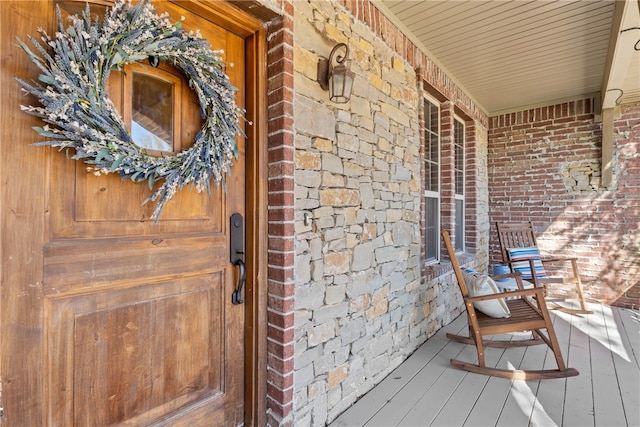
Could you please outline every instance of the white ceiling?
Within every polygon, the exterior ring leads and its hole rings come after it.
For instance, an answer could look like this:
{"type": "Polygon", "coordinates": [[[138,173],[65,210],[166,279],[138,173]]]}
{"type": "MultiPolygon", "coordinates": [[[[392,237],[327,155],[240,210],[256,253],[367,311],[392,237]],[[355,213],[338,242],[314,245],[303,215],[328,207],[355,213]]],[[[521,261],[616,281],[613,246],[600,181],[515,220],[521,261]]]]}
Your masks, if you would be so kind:
{"type": "Polygon", "coordinates": [[[409,36],[412,41],[439,63],[457,83],[465,89],[488,114],[492,115],[596,95],[604,108],[610,108],[619,103],[640,102],[640,51],[634,48],[637,41],[640,50],[640,0],[577,0],[517,0],[513,1],[495,0],[376,0],[376,6],[409,36]]]}

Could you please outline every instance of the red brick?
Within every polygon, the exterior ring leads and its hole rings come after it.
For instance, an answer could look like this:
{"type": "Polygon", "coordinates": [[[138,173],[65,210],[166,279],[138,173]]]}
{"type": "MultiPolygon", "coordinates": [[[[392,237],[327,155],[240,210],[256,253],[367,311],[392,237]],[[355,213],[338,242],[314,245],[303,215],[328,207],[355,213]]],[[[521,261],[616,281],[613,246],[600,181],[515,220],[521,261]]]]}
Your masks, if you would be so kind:
{"type": "Polygon", "coordinates": [[[294,324],[294,318],[293,313],[287,313],[285,314],[268,310],[267,313],[267,320],[271,326],[275,326],[284,330],[291,328],[293,328],[294,324]]]}
{"type": "Polygon", "coordinates": [[[282,312],[292,312],[294,309],[294,298],[283,298],[272,294],[268,296],[268,307],[274,310],[282,312]]]}
{"type": "MultiPolygon", "coordinates": [[[[288,283],[292,281],[294,277],[293,267],[285,268],[277,266],[269,266],[267,269],[269,279],[274,281],[274,283],[288,283]]],[[[276,293],[280,296],[285,297],[293,295],[293,291],[291,289],[290,293],[276,293]]],[[[284,288],[283,291],[287,291],[284,288]]]]}
{"type": "MultiPolygon", "coordinates": [[[[638,270],[629,271],[628,266],[622,268],[617,258],[624,245],[622,236],[636,231],[640,217],[632,207],[638,203],[640,167],[635,168],[621,155],[626,144],[633,139],[623,118],[615,122],[615,140],[619,173],[616,191],[601,191],[574,195],[565,188],[561,171],[565,163],[583,161],[600,162],[601,124],[595,121],[592,113],[593,100],[581,100],[492,118],[489,131],[488,164],[490,172],[489,190],[491,221],[533,221],[541,227],[541,245],[556,245],[570,254],[578,257],[588,297],[604,302],[613,302],[617,295],[624,295],[616,302],[627,304],[631,295],[631,304],[638,304],[637,294],[625,292],[638,270]],[[562,238],[556,241],[553,235],[545,235],[544,228],[554,224],[564,224],[560,230],[562,238]],[[531,121],[531,129],[524,129],[516,123],[531,121]]],[[[491,262],[499,261],[495,238],[490,238],[491,262]]],[[[625,110],[638,121],[640,108],[637,104],[625,110]]],[[[634,154],[638,150],[628,150],[634,154]]]]}

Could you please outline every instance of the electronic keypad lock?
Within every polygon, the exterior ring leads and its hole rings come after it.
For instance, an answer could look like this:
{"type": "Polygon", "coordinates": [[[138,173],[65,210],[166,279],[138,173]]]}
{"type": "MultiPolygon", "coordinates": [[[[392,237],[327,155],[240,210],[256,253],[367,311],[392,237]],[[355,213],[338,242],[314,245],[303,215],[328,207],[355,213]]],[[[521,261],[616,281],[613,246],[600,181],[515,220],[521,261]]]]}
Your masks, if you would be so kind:
{"type": "Polygon", "coordinates": [[[239,267],[238,280],[237,286],[232,295],[232,303],[236,305],[243,303],[242,293],[242,289],[245,283],[246,277],[246,267],[244,258],[245,254],[244,243],[244,231],[243,218],[240,213],[233,213],[230,218],[230,263],[239,267]]]}

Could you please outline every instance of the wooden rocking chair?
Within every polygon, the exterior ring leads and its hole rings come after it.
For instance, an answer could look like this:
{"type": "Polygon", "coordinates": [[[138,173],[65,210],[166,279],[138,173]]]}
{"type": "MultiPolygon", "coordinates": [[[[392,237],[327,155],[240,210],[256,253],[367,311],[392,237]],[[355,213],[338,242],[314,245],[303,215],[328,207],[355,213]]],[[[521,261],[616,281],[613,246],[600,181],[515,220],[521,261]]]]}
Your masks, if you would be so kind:
{"type": "Polygon", "coordinates": [[[519,290],[473,297],[469,295],[469,291],[455,254],[448,232],[443,230],[442,235],[464,300],[468,319],[469,333],[468,337],[447,333],[447,338],[457,342],[476,345],[479,363],[475,364],[454,359],[450,361],[452,366],[476,373],[510,379],[531,380],[561,378],[579,375],[575,368],[566,368],[548,310],[544,300],[544,288],[536,288],[524,289],[519,273],[497,276],[495,277],[515,277],[519,290]],[[534,370],[512,370],[486,367],[484,348],[489,347],[507,348],[543,344],[547,344],[553,352],[558,369],[534,370]],[[491,317],[475,309],[474,302],[494,300],[503,298],[511,313],[510,317],[504,318],[491,317]],[[532,338],[524,340],[485,340],[484,336],[526,331],[532,331],[532,338]]]}
{"type": "Polygon", "coordinates": [[[574,314],[589,314],[594,313],[587,309],[582,289],[576,258],[568,257],[549,257],[537,255],[526,256],[518,262],[509,255],[515,250],[523,248],[533,249],[536,253],[537,245],[534,230],[531,222],[514,224],[496,222],[497,232],[503,263],[509,265],[512,272],[516,271],[515,264],[524,265],[528,262],[528,266],[521,270],[523,279],[532,281],[535,286],[541,286],[549,290],[549,284],[574,284],[577,293],[580,309],[575,309],[563,306],[554,302],[552,309],[574,314]],[[554,264],[566,264],[571,263],[572,277],[546,277],[544,266],[548,268],[554,264]]]}

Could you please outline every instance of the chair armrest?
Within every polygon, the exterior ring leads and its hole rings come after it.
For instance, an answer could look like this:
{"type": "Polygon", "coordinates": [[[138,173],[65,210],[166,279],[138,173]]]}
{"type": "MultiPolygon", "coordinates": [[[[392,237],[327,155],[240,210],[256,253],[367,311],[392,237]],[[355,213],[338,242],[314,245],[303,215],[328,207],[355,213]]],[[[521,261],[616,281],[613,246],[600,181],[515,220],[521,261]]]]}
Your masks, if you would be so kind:
{"type": "Polygon", "coordinates": [[[533,296],[537,298],[544,298],[544,289],[539,287],[535,288],[531,288],[494,294],[483,295],[471,297],[464,298],[465,302],[475,302],[503,298],[518,297],[533,296]]]}
{"type": "MultiPolygon", "coordinates": [[[[577,261],[577,257],[547,257],[541,256],[540,259],[543,263],[547,262],[551,263],[556,262],[577,261]]],[[[524,260],[521,260],[517,261],[503,261],[502,263],[504,264],[511,265],[518,262],[522,262],[524,260]]],[[[533,258],[529,259],[525,259],[532,262],[533,258]]]]}
{"type": "Polygon", "coordinates": [[[540,258],[543,263],[548,262],[548,263],[561,262],[572,261],[577,261],[577,257],[542,257],[540,258]]]}
{"type": "Polygon", "coordinates": [[[518,279],[516,278],[522,275],[521,274],[520,272],[514,272],[512,273],[507,273],[499,275],[490,276],[492,279],[497,280],[505,279],[510,278],[515,278],[517,282],[518,279]]]}
{"type": "Polygon", "coordinates": [[[520,290],[525,289],[524,285],[521,278],[522,275],[521,272],[511,272],[513,273],[508,273],[500,275],[491,276],[492,279],[497,280],[512,278],[514,278],[516,282],[516,285],[520,290]]]}

